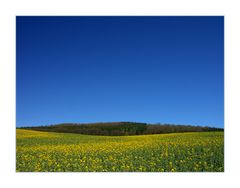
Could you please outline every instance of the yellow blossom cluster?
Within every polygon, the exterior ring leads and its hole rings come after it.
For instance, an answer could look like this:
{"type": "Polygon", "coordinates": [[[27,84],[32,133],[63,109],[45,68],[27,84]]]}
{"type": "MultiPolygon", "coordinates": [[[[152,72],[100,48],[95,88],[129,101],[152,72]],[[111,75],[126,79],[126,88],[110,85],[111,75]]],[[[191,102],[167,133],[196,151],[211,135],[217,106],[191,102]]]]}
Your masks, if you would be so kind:
{"type": "Polygon", "coordinates": [[[223,132],[180,133],[168,134],[145,135],[133,136],[102,136],[86,135],[63,133],[52,133],[26,130],[17,128],[16,133],[17,138],[16,157],[16,170],[22,172],[112,172],[198,172],[205,171],[220,172],[224,171],[224,137],[223,132]]]}

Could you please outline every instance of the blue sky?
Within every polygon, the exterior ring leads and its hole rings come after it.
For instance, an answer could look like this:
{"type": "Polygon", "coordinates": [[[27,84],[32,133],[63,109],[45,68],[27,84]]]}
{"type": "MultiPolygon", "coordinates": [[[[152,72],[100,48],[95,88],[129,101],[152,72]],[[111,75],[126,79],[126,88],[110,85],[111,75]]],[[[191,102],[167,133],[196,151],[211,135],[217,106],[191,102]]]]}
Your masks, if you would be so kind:
{"type": "Polygon", "coordinates": [[[17,17],[16,19],[17,33],[16,47],[17,81],[16,103],[17,126],[27,126],[44,125],[67,122],[75,123],[94,122],[130,121],[153,123],[166,123],[200,125],[224,127],[224,16],[187,17],[102,17],[17,17]]]}

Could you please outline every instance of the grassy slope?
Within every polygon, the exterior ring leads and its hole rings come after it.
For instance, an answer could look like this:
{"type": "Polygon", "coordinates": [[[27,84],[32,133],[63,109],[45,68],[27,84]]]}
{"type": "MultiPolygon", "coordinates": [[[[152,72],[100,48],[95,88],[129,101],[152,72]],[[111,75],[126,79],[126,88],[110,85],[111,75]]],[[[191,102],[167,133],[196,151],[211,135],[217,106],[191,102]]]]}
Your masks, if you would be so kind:
{"type": "Polygon", "coordinates": [[[53,133],[34,131],[29,130],[17,129],[17,171],[106,171],[181,171],[224,171],[223,150],[223,132],[184,133],[157,135],[126,136],[122,137],[116,136],[106,136],[84,135],[65,133],[53,133]]]}

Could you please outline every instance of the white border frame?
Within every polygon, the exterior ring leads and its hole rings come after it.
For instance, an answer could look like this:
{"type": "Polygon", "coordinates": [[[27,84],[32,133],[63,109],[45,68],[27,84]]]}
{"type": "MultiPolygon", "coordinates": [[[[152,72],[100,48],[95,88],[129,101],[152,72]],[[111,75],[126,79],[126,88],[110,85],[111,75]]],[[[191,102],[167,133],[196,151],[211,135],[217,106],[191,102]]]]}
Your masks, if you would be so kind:
{"type": "Polygon", "coordinates": [[[146,1],[138,0],[123,0],[119,1],[109,0],[71,0],[65,1],[61,0],[57,1],[43,0],[39,1],[29,0],[2,0],[0,3],[0,104],[0,121],[1,129],[0,142],[1,146],[0,163],[0,175],[1,179],[0,184],[1,187],[22,187],[26,188],[34,186],[35,188],[52,187],[66,187],[75,186],[98,187],[158,187],[162,186],[173,187],[193,187],[197,188],[210,187],[226,187],[232,185],[236,187],[240,186],[237,176],[238,176],[240,167],[239,162],[240,157],[239,146],[240,122],[239,113],[240,99],[239,76],[240,72],[239,68],[240,60],[239,56],[240,44],[240,25],[237,1],[231,0],[203,0],[199,1],[189,0],[150,0],[146,1]],[[15,173],[15,128],[16,124],[15,115],[15,91],[15,74],[16,70],[15,65],[15,15],[160,15],[225,15],[225,125],[225,173],[15,173]]]}

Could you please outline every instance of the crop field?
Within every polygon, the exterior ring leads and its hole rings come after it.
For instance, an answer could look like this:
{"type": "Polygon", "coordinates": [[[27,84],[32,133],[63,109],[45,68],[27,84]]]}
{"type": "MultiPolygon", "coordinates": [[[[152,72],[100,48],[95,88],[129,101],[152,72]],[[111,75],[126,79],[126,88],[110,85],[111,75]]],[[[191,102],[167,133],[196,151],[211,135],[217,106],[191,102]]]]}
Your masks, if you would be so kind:
{"type": "Polygon", "coordinates": [[[34,131],[21,129],[16,129],[16,171],[21,172],[203,172],[224,172],[224,132],[218,132],[179,133],[165,134],[130,136],[97,136],[76,134],[64,133],[54,133],[34,131]]]}

